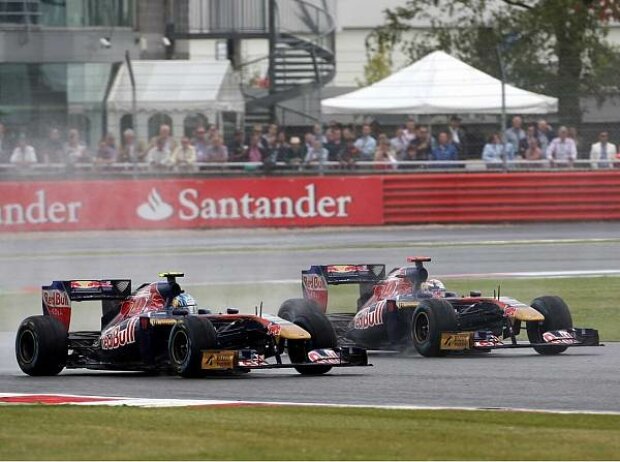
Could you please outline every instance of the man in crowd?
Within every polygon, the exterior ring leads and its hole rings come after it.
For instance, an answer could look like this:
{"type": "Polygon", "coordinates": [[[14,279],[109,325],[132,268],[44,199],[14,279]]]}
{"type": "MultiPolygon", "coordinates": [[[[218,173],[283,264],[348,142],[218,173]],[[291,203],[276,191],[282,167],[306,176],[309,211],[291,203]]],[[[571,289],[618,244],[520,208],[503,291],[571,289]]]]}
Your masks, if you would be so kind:
{"type": "Polygon", "coordinates": [[[198,162],[206,162],[206,153],[210,143],[206,136],[207,132],[204,126],[199,126],[195,131],[195,135],[191,143],[195,149],[196,153],[196,157],[198,162]]]}
{"type": "Polygon", "coordinates": [[[98,165],[108,165],[112,164],[117,161],[118,151],[116,147],[115,137],[109,132],[102,140],[99,145],[99,148],[94,162],[98,165]]]}
{"type": "Polygon", "coordinates": [[[244,141],[244,134],[241,130],[237,130],[234,135],[232,142],[228,146],[229,161],[234,162],[247,162],[247,151],[248,147],[244,141]]]}
{"type": "Polygon", "coordinates": [[[42,146],[43,161],[48,164],[55,164],[64,163],[64,153],[62,140],[60,131],[56,128],[53,128],[49,130],[48,136],[42,146]]]}
{"type": "Polygon", "coordinates": [[[228,149],[219,135],[215,135],[212,139],[211,145],[207,148],[205,162],[217,162],[222,163],[228,161],[228,149]]]}
{"type": "MultiPolygon", "coordinates": [[[[410,146],[414,148],[415,152],[415,159],[408,159],[411,160],[418,160],[422,161],[431,159],[432,151],[434,147],[435,143],[433,138],[430,133],[428,126],[424,126],[420,125],[418,129],[416,138],[411,142],[410,146]]],[[[410,155],[408,152],[408,156],[410,155]]]]}
{"type": "Polygon", "coordinates": [[[514,154],[513,145],[509,143],[503,143],[500,133],[493,133],[489,138],[483,149],[482,158],[486,163],[501,163],[505,160],[514,160],[514,154]]]}
{"type": "Polygon", "coordinates": [[[375,138],[371,134],[371,125],[367,123],[362,126],[362,134],[355,142],[355,146],[359,152],[359,160],[364,161],[370,161],[374,160],[374,156],[376,149],[377,144],[375,138]]]}
{"type": "Polygon", "coordinates": [[[137,141],[134,130],[128,128],[123,133],[120,151],[118,161],[124,163],[135,163],[144,162],[146,154],[145,143],[141,141],[137,141]]]}
{"type": "Polygon", "coordinates": [[[66,161],[71,164],[78,163],[86,163],[92,161],[85,145],[81,142],[78,130],[76,129],[70,129],[68,133],[68,139],[64,146],[64,152],[66,161]]]}
{"type": "Polygon", "coordinates": [[[461,125],[461,118],[455,115],[450,118],[450,120],[448,128],[448,132],[453,143],[457,149],[460,158],[467,158],[468,154],[468,150],[466,133],[464,129],[461,125]]]}
{"type": "Polygon", "coordinates": [[[438,161],[450,161],[458,159],[458,153],[456,147],[450,141],[449,134],[445,131],[441,131],[438,136],[438,144],[432,151],[431,160],[438,161]]]}
{"type": "Polygon", "coordinates": [[[280,156],[278,160],[294,166],[299,165],[303,162],[306,156],[303,148],[302,147],[300,138],[296,136],[290,137],[289,149],[280,154],[280,156]]]}
{"type": "Polygon", "coordinates": [[[546,120],[540,119],[537,123],[537,133],[539,145],[543,152],[546,152],[550,142],[553,140],[554,136],[553,130],[546,120]]]}
{"type": "Polygon", "coordinates": [[[149,164],[149,167],[154,170],[160,170],[167,169],[170,164],[170,157],[171,153],[166,143],[166,139],[163,137],[157,137],[155,141],[155,145],[150,148],[147,153],[146,159],[149,164]]]}
{"type": "Polygon", "coordinates": [[[171,130],[170,126],[166,124],[161,124],[159,130],[159,134],[151,139],[150,144],[150,148],[155,147],[159,143],[170,153],[174,151],[178,145],[175,139],[171,135],[171,130]]]}
{"type": "Polygon", "coordinates": [[[325,163],[328,159],[328,151],[324,148],[322,143],[319,139],[315,139],[312,147],[308,151],[304,160],[304,164],[307,166],[317,166],[321,171],[323,168],[325,163]]]}
{"type": "Polygon", "coordinates": [[[324,147],[328,150],[328,157],[329,161],[336,162],[340,159],[342,151],[346,148],[346,144],[342,136],[342,131],[339,127],[329,128],[327,135],[327,142],[324,147]]]}
{"type": "Polygon", "coordinates": [[[409,144],[417,137],[417,130],[416,123],[414,118],[410,116],[407,120],[403,132],[403,134],[408,145],[409,144]]]}
{"type": "Polygon", "coordinates": [[[591,146],[590,157],[592,169],[603,168],[612,168],[613,164],[611,160],[615,159],[617,153],[617,149],[615,144],[609,142],[609,135],[607,131],[604,131],[599,134],[599,141],[591,146]]]}
{"type": "Polygon", "coordinates": [[[183,137],[181,140],[181,145],[175,149],[170,158],[170,164],[174,167],[181,171],[190,171],[194,169],[197,156],[195,147],[191,145],[189,137],[183,137]]]}
{"type": "Polygon", "coordinates": [[[552,165],[565,165],[572,166],[577,157],[577,151],[574,139],[568,138],[568,129],[564,126],[559,128],[557,137],[553,139],[547,148],[546,153],[547,158],[551,161],[552,165]]]}
{"type": "Polygon", "coordinates": [[[404,160],[406,156],[407,150],[409,143],[408,138],[405,136],[403,127],[401,126],[396,129],[395,134],[390,140],[390,145],[396,156],[400,160],[404,160]]]}
{"type": "Polygon", "coordinates": [[[21,134],[18,139],[18,143],[13,152],[10,158],[10,163],[17,166],[22,167],[27,167],[33,164],[37,164],[37,158],[36,153],[33,147],[29,144],[25,135],[21,134]]]}
{"type": "Polygon", "coordinates": [[[511,145],[513,154],[519,152],[522,141],[526,139],[526,134],[522,127],[522,118],[519,116],[514,116],[512,119],[512,126],[505,131],[504,136],[504,142],[511,145]]]}

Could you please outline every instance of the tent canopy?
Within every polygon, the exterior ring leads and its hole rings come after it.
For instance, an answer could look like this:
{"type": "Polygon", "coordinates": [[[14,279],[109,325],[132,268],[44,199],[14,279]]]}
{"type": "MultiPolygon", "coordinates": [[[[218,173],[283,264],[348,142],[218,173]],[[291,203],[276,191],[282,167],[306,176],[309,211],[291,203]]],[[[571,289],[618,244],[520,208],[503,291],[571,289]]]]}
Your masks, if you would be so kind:
{"type": "MultiPolygon", "coordinates": [[[[324,114],[455,114],[459,113],[498,114],[502,113],[501,81],[441,51],[435,51],[409,66],[370,86],[336,97],[322,100],[321,105],[324,114]]],[[[557,99],[528,91],[506,84],[506,111],[510,113],[520,113],[537,114],[557,112],[557,99]]]]}
{"type": "MultiPolygon", "coordinates": [[[[202,110],[207,107],[215,111],[225,111],[244,112],[244,99],[234,74],[228,61],[145,60],[132,62],[137,92],[137,107],[140,112],[168,112],[177,111],[181,112],[202,110]]],[[[115,78],[108,97],[107,103],[109,111],[132,112],[132,88],[126,63],[123,64],[115,78]]]]}

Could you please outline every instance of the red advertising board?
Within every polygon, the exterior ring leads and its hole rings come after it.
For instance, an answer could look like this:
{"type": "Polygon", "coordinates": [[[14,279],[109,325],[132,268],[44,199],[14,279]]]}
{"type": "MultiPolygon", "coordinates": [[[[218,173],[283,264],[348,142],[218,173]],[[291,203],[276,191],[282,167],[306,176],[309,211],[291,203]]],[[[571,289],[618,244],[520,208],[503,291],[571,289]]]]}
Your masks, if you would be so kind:
{"type": "Polygon", "coordinates": [[[247,227],[297,227],[335,225],[379,224],[383,223],[383,202],[382,177],[375,176],[338,178],[324,177],[264,178],[248,179],[165,179],[98,181],[0,182],[0,232],[51,230],[143,229],[247,227]]]}

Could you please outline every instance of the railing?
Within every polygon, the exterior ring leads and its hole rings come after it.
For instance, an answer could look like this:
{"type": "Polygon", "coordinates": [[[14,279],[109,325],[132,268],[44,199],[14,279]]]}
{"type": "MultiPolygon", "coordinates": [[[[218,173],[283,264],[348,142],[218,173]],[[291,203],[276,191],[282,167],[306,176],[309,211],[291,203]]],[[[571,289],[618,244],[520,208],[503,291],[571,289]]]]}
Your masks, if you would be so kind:
{"type": "Polygon", "coordinates": [[[175,3],[174,14],[175,32],[179,34],[210,34],[215,35],[229,33],[240,34],[255,33],[268,34],[268,21],[267,0],[180,0],[175,3]]]}
{"type": "MultiPolygon", "coordinates": [[[[35,164],[23,167],[11,164],[0,164],[0,179],[14,179],[31,176],[39,177],[52,176],[176,176],[180,174],[184,176],[245,176],[271,174],[276,175],[303,175],[307,174],[344,175],[375,174],[386,175],[408,173],[434,173],[451,172],[455,173],[514,172],[593,171],[599,163],[584,159],[575,161],[572,165],[565,163],[557,163],[553,166],[546,160],[539,161],[517,160],[509,161],[505,167],[503,163],[485,163],[481,161],[411,161],[389,162],[359,161],[347,166],[337,162],[325,162],[321,164],[293,164],[281,162],[270,163],[254,162],[195,163],[192,167],[183,169],[169,168],[153,168],[147,163],[118,163],[102,165],[90,163],[66,164],[35,164]]],[[[598,170],[607,171],[620,169],[620,160],[609,160],[610,168],[598,168],[598,170]]]]}

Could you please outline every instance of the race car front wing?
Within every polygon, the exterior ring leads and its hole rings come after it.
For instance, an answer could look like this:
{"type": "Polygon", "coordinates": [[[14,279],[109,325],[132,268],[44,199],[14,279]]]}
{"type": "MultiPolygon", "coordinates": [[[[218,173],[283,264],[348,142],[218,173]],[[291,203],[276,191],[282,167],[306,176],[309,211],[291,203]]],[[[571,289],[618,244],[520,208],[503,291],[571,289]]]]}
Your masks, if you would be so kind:
{"type": "Polygon", "coordinates": [[[262,355],[251,349],[233,350],[203,350],[201,368],[208,371],[266,369],[290,368],[302,366],[307,367],[316,367],[328,365],[334,367],[348,367],[371,366],[368,362],[367,351],[362,348],[351,346],[328,348],[310,350],[307,355],[307,362],[291,363],[283,363],[279,356],[275,356],[275,362],[270,362],[262,355]]]}
{"type": "Polygon", "coordinates": [[[521,348],[564,346],[576,347],[579,346],[601,346],[599,339],[599,335],[597,330],[588,328],[571,328],[544,332],[542,336],[543,342],[536,343],[509,341],[503,340],[489,331],[461,332],[442,332],[441,337],[440,349],[445,350],[457,351],[472,350],[508,349],[521,348]]]}

